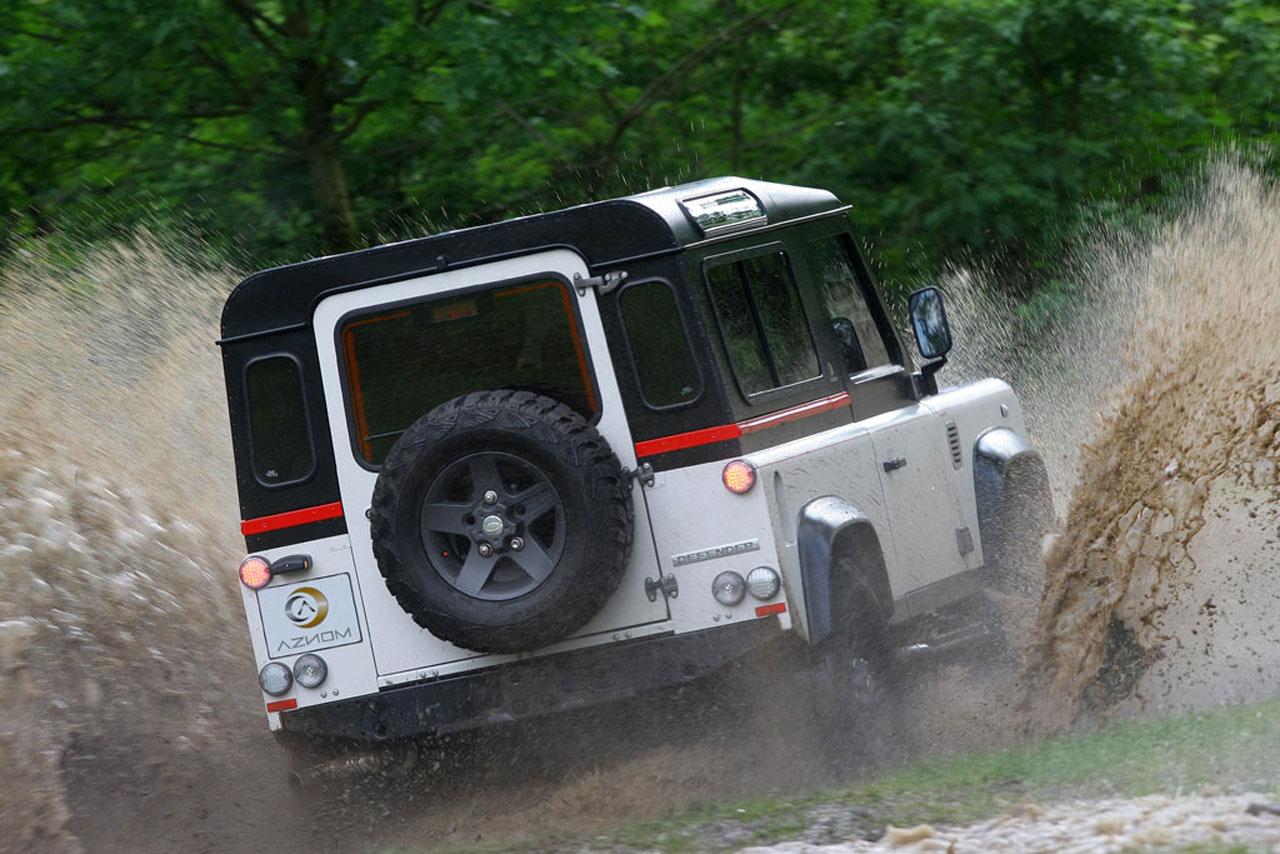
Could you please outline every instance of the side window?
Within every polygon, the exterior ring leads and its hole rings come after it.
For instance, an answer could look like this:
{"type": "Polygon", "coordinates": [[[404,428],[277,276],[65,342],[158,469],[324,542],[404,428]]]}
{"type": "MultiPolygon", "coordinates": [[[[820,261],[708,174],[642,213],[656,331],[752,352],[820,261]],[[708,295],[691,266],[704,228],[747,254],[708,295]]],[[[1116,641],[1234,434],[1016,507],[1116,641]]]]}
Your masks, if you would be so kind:
{"type": "Polygon", "coordinates": [[[852,264],[844,238],[837,236],[813,241],[809,245],[815,276],[821,291],[827,316],[826,321],[837,341],[850,374],[891,363],[892,359],[869,308],[852,264]]]}
{"type": "Polygon", "coordinates": [[[298,363],[289,356],[273,356],[252,361],[246,369],[246,386],[253,470],[258,481],[267,487],[284,485],[306,479],[313,471],[315,462],[314,451],[305,407],[301,374],[298,363]]]}
{"type": "Polygon", "coordinates": [[[695,400],[700,391],[700,380],[673,291],[665,282],[651,281],[627,287],[621,294],[620,305],[628,343],[636,369],[643,399],[650,407],[661,408],[675,406],[695,400]]]}
{"type": "Polygon", "coordinates": [[[379,465],[402,432],[413,422],[439,404],[470,392],[495,389],[524,389],[549,396],[590,417],[599,410],[569,290],[558,280],[541,280],[462,295],[457,294],[395,308],[348,316],[339,328],[339,342],[345,365],[348,400],[358,454],[368,464],[379,465]]]}
{"type": "Polygon", "coordinates": [[[733,368],[744,392],[749,395],[815,378],[821,374],[818,358],[804,313],[798,289],[785,253],[780,251],[708,267],[706,275],[714,306],[733,368]]]}

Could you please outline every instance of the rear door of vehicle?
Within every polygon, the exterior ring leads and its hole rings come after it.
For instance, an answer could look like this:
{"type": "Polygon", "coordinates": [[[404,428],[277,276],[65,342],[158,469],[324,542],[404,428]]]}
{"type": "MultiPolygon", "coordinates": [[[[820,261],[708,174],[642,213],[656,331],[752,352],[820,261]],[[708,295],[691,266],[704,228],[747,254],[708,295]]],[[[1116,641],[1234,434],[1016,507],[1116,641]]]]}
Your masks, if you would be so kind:
{"type": "MultiPolygon", "coordinates": [[[[441,641],[417,626],[389,594],[374,559],[366,514],[381,462],[404,428],[433,407],[466,392],[518,386],[533,388],[556,397],[591,419],[626,467],[635,466],[634,448],[607,349],[594,289],[574,287],[574,277],[590,275],[582,258],[572,251],[561,249],[339,293],[325,298],[315,309],[314,324],[342,497],[377,667],[383,685],[475,667],[481,655],[441,641]]],[[[658,572],[647,516],[637,508],[632,559],[617,593],[574,639],[549,647],[547,652],[663,630],[669,616],[663,596],[651,601],[645,594],[644,579],[658,572]]]]}

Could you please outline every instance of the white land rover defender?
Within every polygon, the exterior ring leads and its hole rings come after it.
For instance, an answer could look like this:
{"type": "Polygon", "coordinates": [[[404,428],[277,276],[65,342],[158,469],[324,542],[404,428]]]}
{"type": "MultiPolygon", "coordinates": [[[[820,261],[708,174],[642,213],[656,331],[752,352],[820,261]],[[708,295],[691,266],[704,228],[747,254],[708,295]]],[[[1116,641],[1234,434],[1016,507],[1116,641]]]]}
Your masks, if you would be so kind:
{"type": "Polygon", "coordinates": [[[1052,517],[1044,465],[1027,440],[1018,402],[1008,385],[993,379],[939,391],[933,378],[951,344],[941,294],[929,288],[911,298],[911,320],[925,364],[917,368],[897,337],[857,248],[848,207],[826,191],[726,177],[311,261],[255,274],[231,293],[222,318],[222,347],[246,550],[239,575],[269,726],[302,735],[374,741],[440,734],[612,700],[704,676],[763,642],[787,633],[812,663],[820,689],[802,699],[845,721],[877,668],[891,666],[888,637],[916,619],[997,585],[1036,525],[1052,517]]]}

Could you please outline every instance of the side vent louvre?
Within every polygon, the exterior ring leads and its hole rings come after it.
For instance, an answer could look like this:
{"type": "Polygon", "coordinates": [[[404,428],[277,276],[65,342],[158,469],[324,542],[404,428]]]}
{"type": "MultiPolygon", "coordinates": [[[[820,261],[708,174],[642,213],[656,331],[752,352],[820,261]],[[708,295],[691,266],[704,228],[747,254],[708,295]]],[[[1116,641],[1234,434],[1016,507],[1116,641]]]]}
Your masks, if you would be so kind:
{"type": "Polygon", "coordinates": [[[963,458],[958,428],[954,420],[947,420],[945,424],[948,444],[954,468],[958,469],[962,468],[963,462],[963,458]]]}

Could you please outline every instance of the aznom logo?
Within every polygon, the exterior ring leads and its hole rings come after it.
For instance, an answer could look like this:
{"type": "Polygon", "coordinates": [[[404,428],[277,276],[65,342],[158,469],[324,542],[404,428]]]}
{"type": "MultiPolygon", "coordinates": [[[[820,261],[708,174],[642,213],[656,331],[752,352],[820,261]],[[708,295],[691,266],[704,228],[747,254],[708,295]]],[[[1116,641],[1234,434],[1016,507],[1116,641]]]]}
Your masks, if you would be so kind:
{"type": "Polygon", "coordinates": [[[334,630],[326,630],[310,635],[301,635],[282,640],[276,645],[276,653],[306,649],[313,646],[332,645],[340,641],[352,641],[354,637],[353,630],[349,627],[344,629],[334,630]]]}
{"type": "Polygon", "coordinates": [[[286,617],[295,625],[301,628],[314,628],[323,622],[329,611],[328,601],[324,594],[316,588],[307,586],[299,588],[289,595],[285,603],[286,617]]]}

